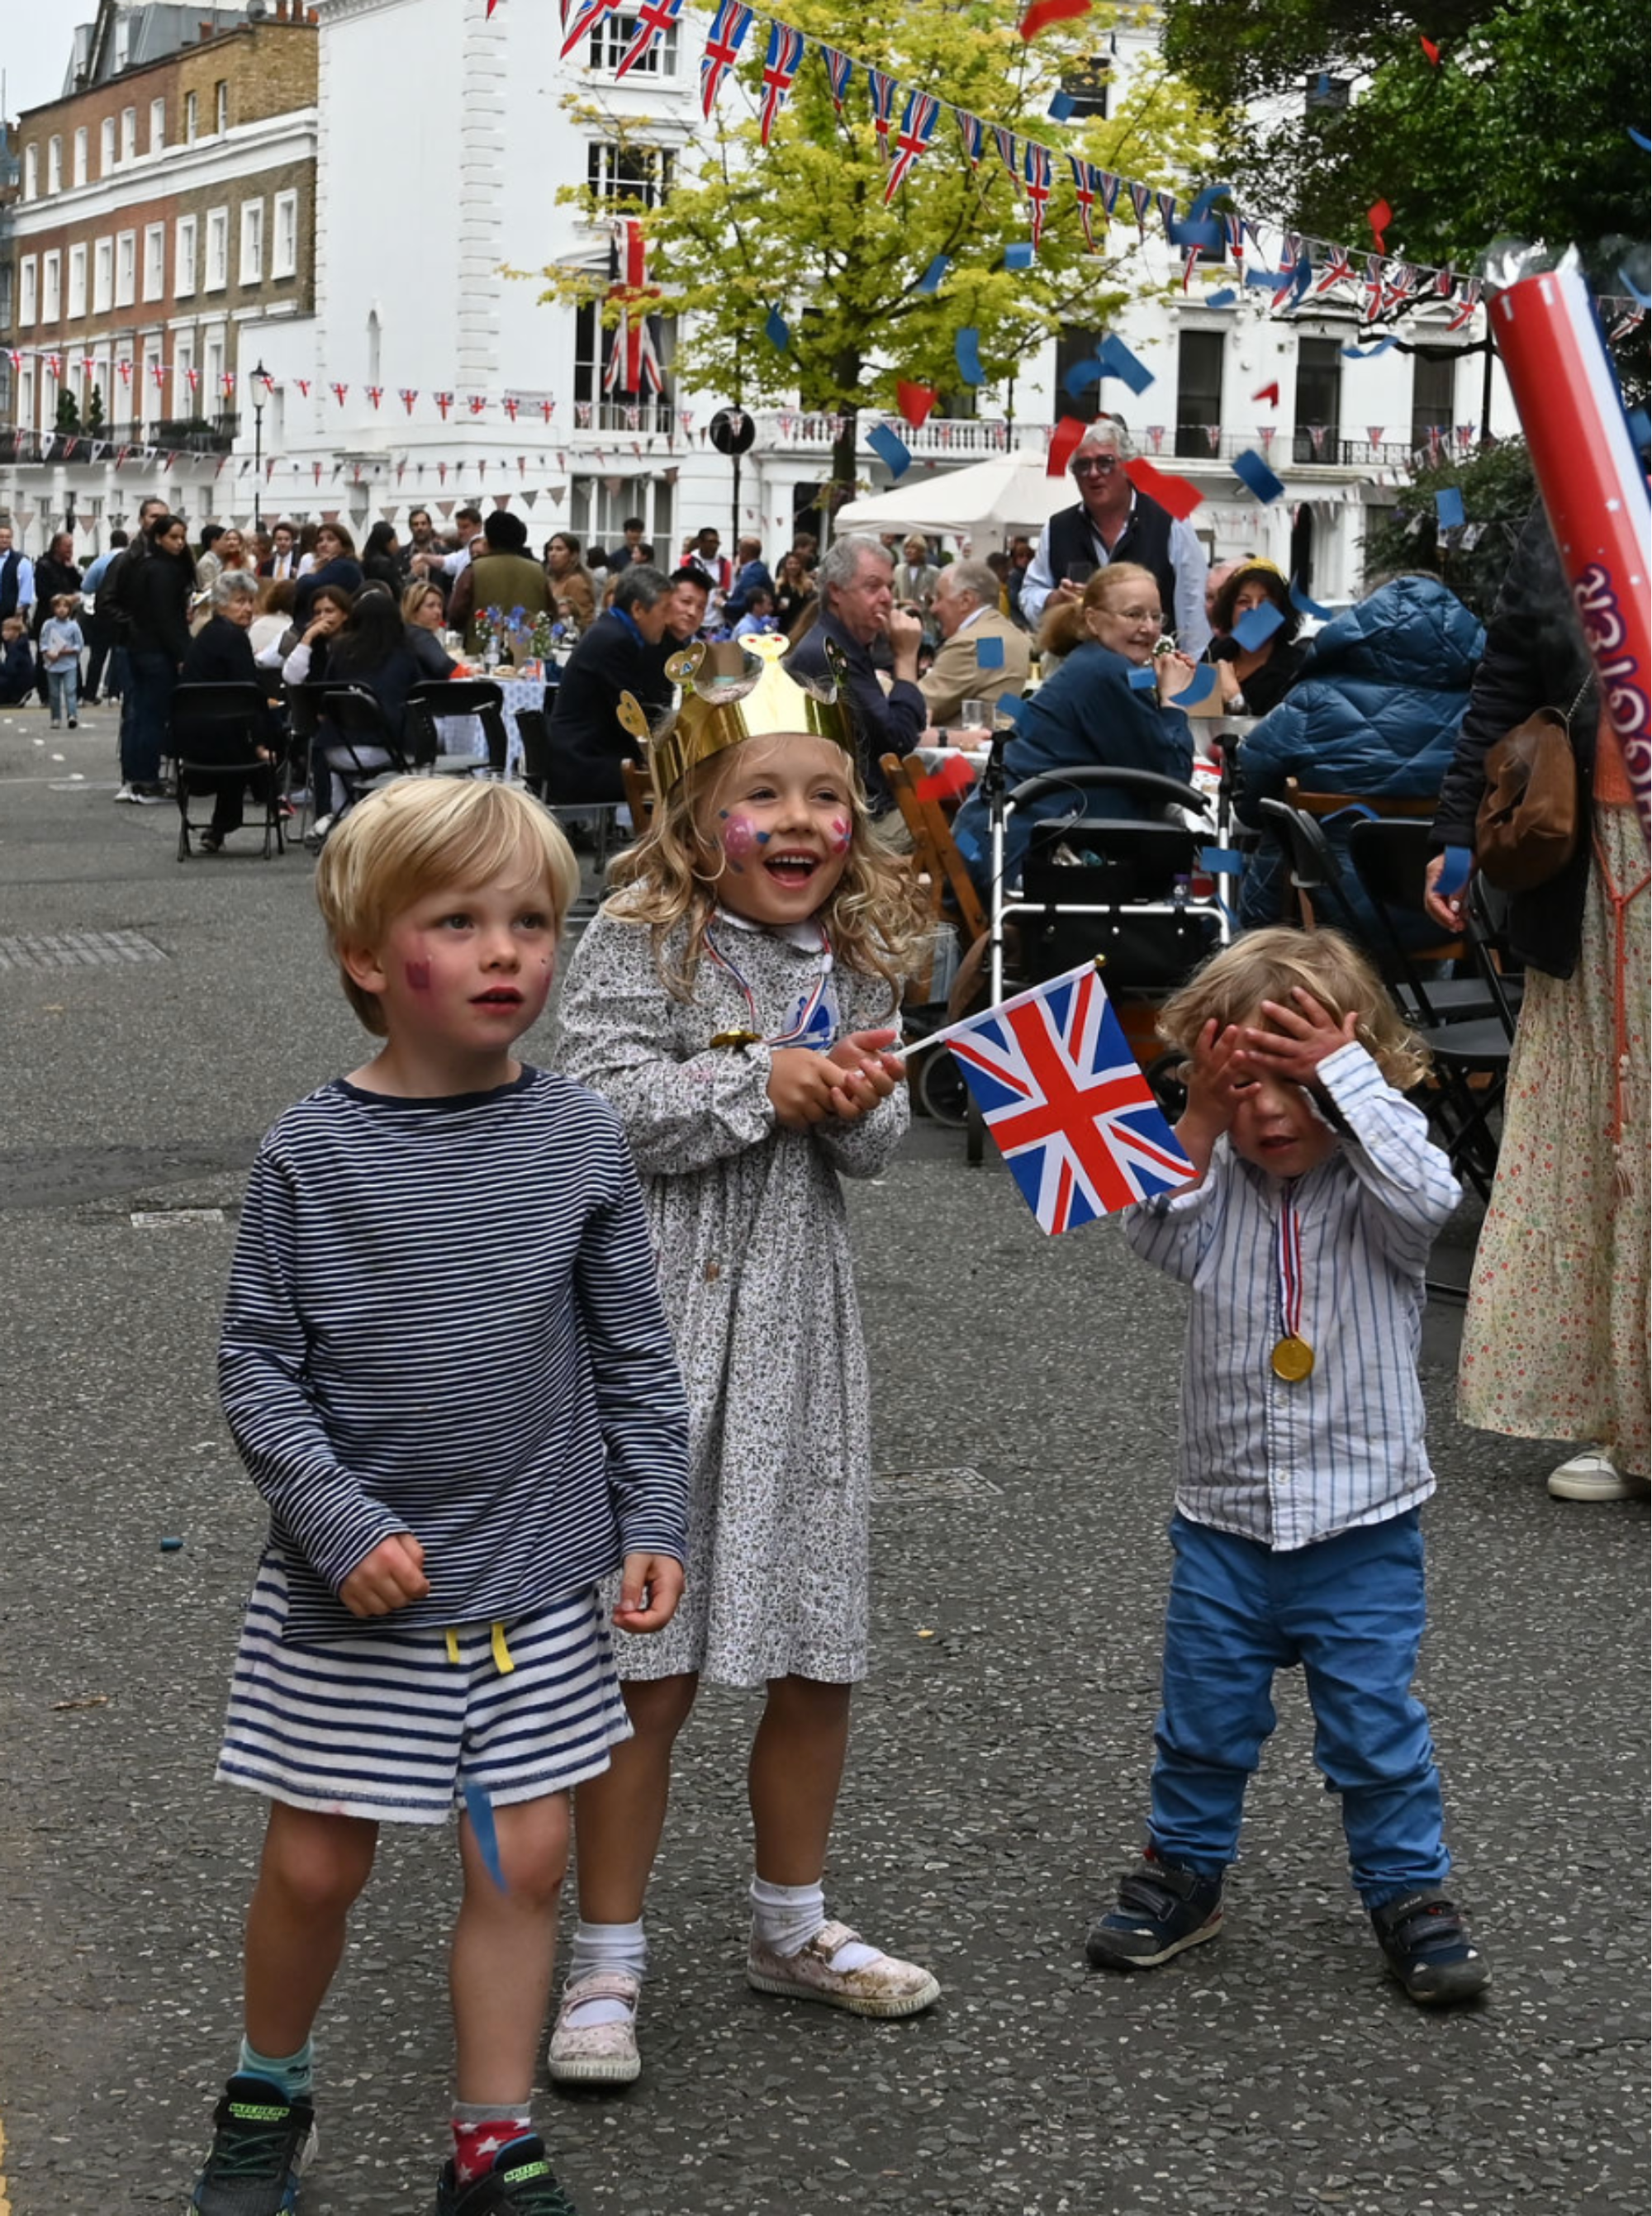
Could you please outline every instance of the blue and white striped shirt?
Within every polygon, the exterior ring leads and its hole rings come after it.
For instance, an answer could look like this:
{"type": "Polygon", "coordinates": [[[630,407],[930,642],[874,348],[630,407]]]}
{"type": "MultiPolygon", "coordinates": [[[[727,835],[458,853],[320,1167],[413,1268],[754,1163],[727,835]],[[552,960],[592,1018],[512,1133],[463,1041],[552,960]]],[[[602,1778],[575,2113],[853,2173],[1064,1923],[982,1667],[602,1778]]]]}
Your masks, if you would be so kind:
{"type": "Polygon", "coordinates": [[[1125,1234],[1135,1253],[1193,1290],[1182,1391],[1177,1508],[1191,1520],[1285,1551],[1353,1529],[1388,1520],[1415,1506],[1434,1490],[1417,1368],[1427,1259],[1434,1234],[1454,1210],[1460,1192],[1445,1155],[1428,1140],[1424,1114],[1387,1085],[1365,1050],[1351,1043],[1324,1060],[1317,1075],[1352,1136],[1291,1189],[1304,1255],[1301,1334],[1315,1351],[1312,1375],[1293,1384],[1273,1374],[1269,1356],[1285,1328],[1276,1255],[1285,1184],[1236,1155],[1224,1136],[1199,1185],[1136,1207],[1125,1217],[1125,1234]]]}
{"type": "Polygon", "coordinates": [[[685,1556],[687,1418],[638,1181],[618,1119],[604,1101],[564,1078],[527,1068],[510,1086],[435,1101],[393,1099],[335,1080],[287,1112],[268,1135],[254,1163],[232,1269],[219,1361],[223,1404],[243,1462],[272,1509],[271,1542],[289,1572],[288,1639],[372,1632],[336,1599],[337,1587],[369,1550],[391,1534],[410,1530],[423,1545],[430,1595],[395,1612],[398,1630],[514,1619],[606,1576],[630,1550],[685,1556]]]}

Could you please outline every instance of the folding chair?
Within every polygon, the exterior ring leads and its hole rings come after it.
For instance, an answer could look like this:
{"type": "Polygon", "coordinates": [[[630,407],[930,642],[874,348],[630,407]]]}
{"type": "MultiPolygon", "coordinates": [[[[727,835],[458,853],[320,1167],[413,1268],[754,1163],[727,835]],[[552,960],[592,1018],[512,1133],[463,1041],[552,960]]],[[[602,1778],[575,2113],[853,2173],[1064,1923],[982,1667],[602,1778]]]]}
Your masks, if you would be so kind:
{"type": "Polygon", "coordinates": [[[330,775],[338,779],[345,790],[344,810],[354,805],[364,797],[411,773],[398,736],[393,732],[376,696],[365,685],[329,685],[324,692],[323,737],[329,755],[342,753],[344,761],[328,761],[330,775]],[[381,762],[368,758],[376,753],[385,755],[381,762]]]}
{"type": "Polygon", "coordinates": [[[1316,898],[1323,905],[1331,925],[1359,942],[1364,933],[1343,890],[1341,866],[1317,818],[1285,801],[1265,797],[1256,803],[1264,830],[1274,836],[1283,849],[1287,865],[1288,885],[1296,896],[1297,920],[1303,929],[1313,931],[1318,921],[1316,898]]]}
{"type": "Polygon", "coordinates": [[[416,770],[442,776],[471,776],[484,773],[499,780],[506,777],[509,761],[509,732],[504,716],[502,687],[491,680],[457,680],[428,681],[415,686],[409,694],[407,730],[410,757],[416,770]],[[444,752],[441,742],[441,725],[459,719],[480,721],[487,747],[485,761],[469,752],[444,752]]]}
{"type": "Polygon", "coordinates": [[[1420,965],[1463,958],[1474,951],[1461,935],[1421,949],[1409,948],[1399,925],[1402,916],[1427,916],[1423,891],[1431,836],[1430,826],[1421,822],[1362,821],[1353,825],[1347,840],[1349,859],[1361,887],[1384,928],[1389,954],[1384,966],[1409,1020],[1426,1025],[1499,1015],[1500,1004],[1516,1005],[1521,988],[1519,979],[1499,980],[1495,993],[1483,976],[1428,979],[1420,965]]]}
{"type": "Polygon", "coordinates": [[[278,763],[260,757],[258,736],[267,729],[268,712],[262,688],[256,684],[203,683],[178,686],[171,697],[170,725],[180,822],[176,859],[181,862],[192,856],[191,834],[207,827],[191,822],[190,797],[217,797],[220,780],[231,776],[260,780],[264,797],[262,859],[286,850],[276,789],[278,763]]]}
{"type": "Polygon", "coordinates": [[[594,851],[594,866],[600,878],[605,873],[610,849],[616,838],[618,813],[624,802],[599,802],[585,803],[552,803],[547,799],[552,773],[552,748],[546,711],[525,707],[516,712],[517,730],[522,742],[524,781],[529,791],[544,802],[565,831],[589,832],[594,851]]]}

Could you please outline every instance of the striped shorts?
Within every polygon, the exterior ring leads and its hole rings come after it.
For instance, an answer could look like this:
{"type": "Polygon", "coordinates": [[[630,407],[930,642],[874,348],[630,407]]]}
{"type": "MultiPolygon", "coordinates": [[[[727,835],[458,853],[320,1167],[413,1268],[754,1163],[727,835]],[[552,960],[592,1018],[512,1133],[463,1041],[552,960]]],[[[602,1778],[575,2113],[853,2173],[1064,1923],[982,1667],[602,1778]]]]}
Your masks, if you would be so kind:
{"type": "Polygon", "coordinates": [[[608,1768],[610,1747],[632,1735],[613,1662],[608,1627],[595,1589],[583,1590],[509,1624],[398,1632],[389,1624],[367,1634],[298,1645],[281,1640],[288,1595],[280,1560],[268,1554],[259,1567],[238,1649],[217,1778],[307,1811],[376,1820],[442,1823],[468,1786],[479,1787],[496,1807],[531,1800],[566,1790],[608,1768]]]}

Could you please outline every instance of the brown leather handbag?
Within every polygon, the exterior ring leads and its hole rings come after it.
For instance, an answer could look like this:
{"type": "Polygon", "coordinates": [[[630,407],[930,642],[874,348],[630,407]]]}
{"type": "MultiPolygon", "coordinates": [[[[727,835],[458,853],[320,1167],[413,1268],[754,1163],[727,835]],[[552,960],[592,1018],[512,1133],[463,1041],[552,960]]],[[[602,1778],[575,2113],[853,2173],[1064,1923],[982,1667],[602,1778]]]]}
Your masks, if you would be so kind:
{"type": "Polygon", "coordinates": [[[1569,722],[1587,690],[1587,681],[1569,711],[1546,707],[1538,711],[1489,749],[1485,760],[1486,789],[1477,814],[1474,851],[1477,865],[1491,885],[1507,892],[1528,892],[1556,877],[1575,853],[1582,831],[1581,779],[1569,736],[1569,722]]]}

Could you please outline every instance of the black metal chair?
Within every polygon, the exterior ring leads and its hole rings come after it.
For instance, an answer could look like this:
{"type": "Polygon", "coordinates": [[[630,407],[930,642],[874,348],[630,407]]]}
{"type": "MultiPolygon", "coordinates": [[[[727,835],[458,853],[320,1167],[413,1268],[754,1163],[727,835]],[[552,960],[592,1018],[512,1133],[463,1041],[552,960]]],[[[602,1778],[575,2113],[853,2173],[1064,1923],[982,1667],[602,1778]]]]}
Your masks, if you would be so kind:
{"type": "Polygon", "coordinates": [[[365,685],[342,684],[325,686],[320,736],[325,744],[330,773],[344,788],[346,810],[368,794],[411,773],[398,735],[393,731],[376,696],[365,685]]]}
{"type": "Polygon", "coordinates": [[[1499,979],[1495,992],[1486,981],[1483,938],[1477,947],[1463,936],[1419,950],[1408,945],[1402,921],[1406,917],[1427,917],[1422,892],[1431,841],[1431,826],[1422,822],[1366,820],[1355,822],[1348,832],[1347,850],[1353,870],[1383,929],[1387,949],[1380,964],[1409,1021],[1428,1025],[1499,1016],[1501,1004],[1518,1005],[1522,982],[1515,977],[1499,979]],[[1476,957],[1476,976],[1443,978],[1426,975],[1425,966],[1467,956],[1476,957]]]}
{"type": "Polygon", "coordinates": [[[523,778],[527,789],[544,802],[575,845],[590,844],[594,856],[594,866],[600,878],[605,871],[609,854],[617,840],[619,814],[624,802],[578,803],[551,803],[547,797],[552,777],[552,748],[546,711],[529,708],[518,711],[515,718],[522,746],[523,778]]]}
{"type": "Polygon", "coordinates": [[[181,862],[192,857],[191,836],[209,828],[191,819],[190,801],[218,797],[226,779],[250,782],[263,797],[262,859],[286,851],[277,788],[277,764],[258,752],[268,724],[268,711],[262,687],[256,684],[203,683],[180,685],[170,701],[170,729],[180,822],[176,858],[181,862]]]}
{"type": "Polygon", "coordinates": [[[453,679],[424,682],[414,687],[409,695],[407,731],[410,757],[416,770],[440,775],[470,776],[485,773],[499,779],[506,776],[509,760],[509,731],[504,715],[502,687],[491,680],[453,679]],[[487,746],[485,760],[469,753],[443,751],[441,725],[459,719],[480,721],[487,746]]]}

